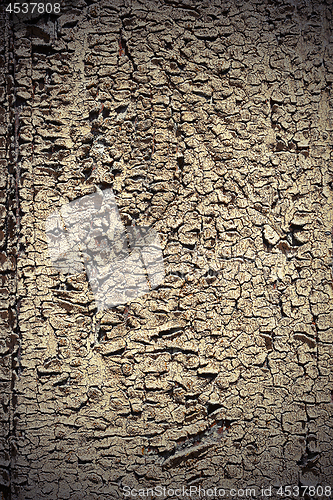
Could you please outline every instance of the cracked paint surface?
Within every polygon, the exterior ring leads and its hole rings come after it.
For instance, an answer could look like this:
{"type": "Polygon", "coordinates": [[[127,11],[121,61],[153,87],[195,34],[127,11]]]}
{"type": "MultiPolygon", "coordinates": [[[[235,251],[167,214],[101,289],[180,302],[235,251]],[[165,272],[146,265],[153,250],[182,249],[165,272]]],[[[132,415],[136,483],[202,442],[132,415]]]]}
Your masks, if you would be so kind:
{"type": "Polygon", "coordinates": [[[278,485],[333,485],[332,440],[332,283],[333,65],[332,2],[310,1],[141,1],[66,2],[59,16],[35,18],[34,22],[11,23],[1,7],[0,54],[1,77],[0,140],[1,251],[0,412],[0,490],[4,499],[122,499],[122,487],[145,488],[159,484],[168,487],[187,485],[232,488],[273,486],[273,499],[278,485]],[[166,275],[162,284],[146,296],[107,311],[98,311],[85,273],[64,277],[47,257],[46,218],[63,205],[93,192],[97,189],[113,188],[123,226],[151,226],[160,236],[166,275]]]}

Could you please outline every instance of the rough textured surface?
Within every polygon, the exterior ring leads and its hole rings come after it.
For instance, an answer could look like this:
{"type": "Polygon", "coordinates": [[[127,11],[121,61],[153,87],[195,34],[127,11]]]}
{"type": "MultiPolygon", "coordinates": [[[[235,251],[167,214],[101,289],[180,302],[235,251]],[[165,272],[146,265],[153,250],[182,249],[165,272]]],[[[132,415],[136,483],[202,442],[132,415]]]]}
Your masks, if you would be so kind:
{"type": "Polygon", "coordinates": [[[61,15],[36,17],[34,21],[13,24],[2,10],[0,34],[1,98],[1,298],[0,405],[1,486],[4,499],[121,499],[123,486],[139,487],[192,485],[231,488],[273,486],[272,498],[277,498],[278,485],[333,485],[332,432],[332,263],[333,107],[333,66],[332,1],[279,1],[115,0],[96,3],[82,1],[61,6],[61,15]],[[124,225],[151,225],[160,234],[167,277],[154,292],[127,305],[98,313],[85,274],[65,277],[53,268],[47,253],[45,219],[65,203],[95,191],[95,186],[114,189],[124,225]]]}

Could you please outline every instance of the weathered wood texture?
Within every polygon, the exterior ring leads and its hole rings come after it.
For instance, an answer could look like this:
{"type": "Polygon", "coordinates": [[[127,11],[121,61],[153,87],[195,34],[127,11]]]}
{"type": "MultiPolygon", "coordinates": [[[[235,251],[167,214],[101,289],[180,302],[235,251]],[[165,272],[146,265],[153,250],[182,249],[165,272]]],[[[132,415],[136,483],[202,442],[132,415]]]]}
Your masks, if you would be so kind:
{"type": "MultiPolygon", "coordinates": [[[[60,16],[37,17],[34,22],[13,23],[2,10],[0,35],[1,95],[1,298],[0,405],[1,480],[4,499],[121,499],[124,485],[138,487],[191,485],[234,487],[293,485],[333,485],[332,432],[332,244],[333,49],[332,1],[289,1],[110,0],[97,3],[81,1],[76,3],[64,2],[60,16]],[[47,252],[45,221],[48,215],[65,203],[95,191],[95,186],[114,189],[124,224],[152,225],[161,236],[166,272],[164,283],[146,297],[102,313],[97,311],[86,275],[63,276],[53,267],[47,252]]],[[[274,487],[272,498],[279,498],[274,487]]]]}

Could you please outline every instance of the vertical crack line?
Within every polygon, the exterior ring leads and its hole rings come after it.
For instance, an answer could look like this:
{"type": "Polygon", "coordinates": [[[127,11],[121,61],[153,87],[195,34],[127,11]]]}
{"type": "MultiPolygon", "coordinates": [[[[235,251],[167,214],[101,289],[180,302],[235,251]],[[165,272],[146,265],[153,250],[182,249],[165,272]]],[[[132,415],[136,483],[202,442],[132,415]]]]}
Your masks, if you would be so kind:
{"type": "MultiPolygon", "coordinates": [[[[15,369],[15,345],[13,345],[11,364],[11,401],[10,406],[11,410],[10,421],[9,454],[10,458],[10,499],[14,493],[13,488],[12,477],[14,465],[12,454],[15,438],[15,428],[14,423],[16,402],[15,385],[16,378],[15,369]]],[[[12,97],[13,101],[12,106],[13,111],[10,114],[10,124],[13,120],[13,115],[16,111],[15,72],[16,74],[14,25],[13,24],[10,28],[9,38],[12,52],[12,66],[11,70],[13,81],[12,97]]],[[[17,216],[17,192],[16,188],[17,178],[16,168],[18,155],[18,120],[15,116],[14,131],[14,145],[10,142],[10,147],[13,151],[15,157],[10,159],[13,161],[13,166],[15,181],[16,218],[17,216]]],[[[18,298],[17,293],[18,289],[17,270],[17,253],[16,251],[14,270],[14,292],[15,294],[14,301],[16,307],[18,298]]],[[[15,307],[16,315],[16,325],[13,325],[13,330],[18,329],[18,323],[17,308],[15,307]]],[[[15,240],[18,234],[14,233],[13,238],[14,239],[13,244],[15,245],[15,240]]],[[[7,245],[11,246],[9,241],[10,235],[9,233],[8,236],[7,245]]],[[[7,97],[9,97],[9,93],[7,88],[7,97]]],[[[12,152],[10,152],[10,156],[12,156],[12,152]]],[[[14,249],[10,249],[11,253],[14,249]]]]}
{"type": "Polygon", "coordinates": [[[17,98],[15,82],[16,74],[16,68],[17,64],[15,50],[15,31],[13,26],[12,29],[13,57],[13,113],[12,120],[14,120],[14,165],[15,187],[15,196],[16,204],[15,208],[16,222],[13,245],[13,251],[15,255],[15,301],[16,323],[14,328],[18,338],[18,345],[17,366],[16,370],[19,378],[21,369],[20,357],[21,351],[21,332],[19,326],[20,302],[21,302],[18,293],[18,264],[20,245],[21,221],[21,208],[19,194],[19,189],[21,172],[19,160],[19,140],[20,118],[20,106],[17,105],[17,98]]]}
{"type": "Polygon", "coordinates": [[[6,44],[6,60],[5,71],[7,76],[5,86],[8,123],[7,132],[7,182],[6,203],[7,207],[6,248],[6,257],[8,262],[12,261],[12,268],[11,279],[13,279],[13,291],[9,294],[8,313],[8,328],[12,338],[11,347],[11,369],[9,393],[10,401],[9,406],[8,437],[9,457],[8,478],[9,486],[6,493],[9,500],[14,496],[13,474],[14,466],[14,457],[13,450],[17,448],[15,424],[17,401],[17,389],[16,384],[22,370],[20,358],[22,337],[19,324],[20,304],[18,281],[18,261],[20,246],[21,216],[21,210],[19,194],[20,175],[19,150],[20,108],[17,101],[16,85],[15,81],[17,68],[17,56],[15,52],[15,25],[5,17],[6,44]],[[14,198],[13,207],[9,201],[14,198]]]}
{"type": "MultiPolygon", "coordinates": [[[[7,17],[3,11],[1,19],[5,34],[5,39],[4,56],[5,60],[4,69],[4,89],[5,93],[3,105],[5,109],[5,130],[4,134],[6,151],[5,155],[6,161],[5,172],[6,178],[5,215],[5,241],[4,246],[5,262],[12,260],[8,257],[14,257],[15,264],[13,273],[5,269],[0,273],[7,276],[7,281],[9,289],[11,289],[10,281],[14,280],[14,291],[10,291],[7,309],[8,317],[7,328],[4,329],[4,339],[9,347],[10,371],[8,375],[7,384],[8,396],[9,400],[7,417],[4,411],[4,424],[8,424],[7,439],[8,465],[4,463],[4,468],[7,476],[0,485],[0,489],[5,500],[11,500],[12,496],[12,460],[11,453],[14,434],[14,412],[15,402],[13,389],[15,382],[15,352],[16,348],[15,339],[10,333],[15,333],[15,319],[11,307],[15,303],[16,299],[17,282],[16,277],[16,262],[15,249],[13,252],[13,243],[15,248],[16,233],[12,234],[11,207],[11,192],[13,180],[15,179],[15,167],[16,156],[13,150],[13,144],[10,139],[13,136],[11,128],[12,120],[12,115],[10,98],[14,98],[11,88],[11,78],[14,78],[14,66],[11,67],[12,63],[14,42],[13,37],[13,30],[7,17]]],[[[7,302],[5,296],[3,302],[7,302]]]]}

